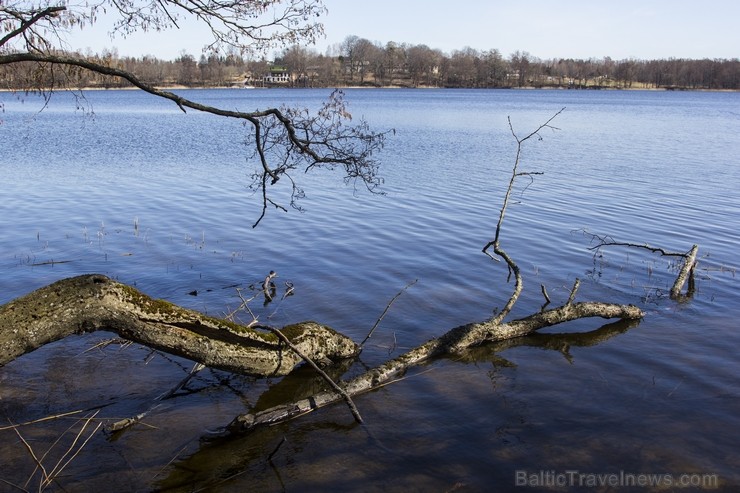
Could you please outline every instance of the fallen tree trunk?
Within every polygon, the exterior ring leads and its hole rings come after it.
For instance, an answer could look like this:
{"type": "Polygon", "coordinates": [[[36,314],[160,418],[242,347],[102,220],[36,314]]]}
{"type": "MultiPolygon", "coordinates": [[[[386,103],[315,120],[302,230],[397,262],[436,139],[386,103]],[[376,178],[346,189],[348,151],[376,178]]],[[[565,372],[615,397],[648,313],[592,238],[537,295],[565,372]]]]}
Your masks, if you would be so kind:
{"type": "MultiPolygon", "coordinates": [[[[112,331],[129,340],[193,360],[208,366],[238,373],[259,376],[276,376],[288,374],[303,359],[270,332],[258,330],[182,308],[166,301],[152,299],[132,287],[114,281],[103,275],[91,274],[61,280],[8,303],[0,307],[0,367],[28,352],[72,334],[100,330],[112,331]]],[[[305,355],[315,361],[337,360],[358,355],[359,347],[352,340],[329,328],[314,322],[305,322],[281,328],[282,334],[305,355]]]]}
{"type": "MultiPolygon", "coordinates": [[[[350,380],[339,384],[347,395],[352,396],[373,390],[390,382],[410,368],[438,356],[459,353],[469,348],[488,342],[500,341],[520,337],[550,326],[586,317],[617,318],[624,320],[637,320],[644,316],[643,311],[634,305],[622,305],[594,302],[568,303],[560,307],[534,314],[525,318],[505,323],[488,322],[468,324],[452,329],[440,337],[431,340],[397,357],[350,380]]],[[[277,406],[255,413],[248,413],[236,417],[228,427],[231,433],[245,433],[259,427],[286,421],[342,400],[343,396],[336,392],[328,390],[297,401],[277,406]]]]}
{"type": "MultiPolygon", "coordinates": [[[[194,360],[208,366],[238,373],[261,376],[286,375],[306,357],[314,361],[337,360],[357,355],[359,347],[353,341],[329,328],[313,322],[306,322],[285,327],[280,331],[298,351],[293,350],[273,333],[243,326],[188,310],[165,301],[152,299],[134,288],[114,281],[103,275],[92,274],[61,280],[8,303],[0,307],[0,366],[43,345],[76,333],[104,330],[112,331],[129,340],[194,360]]],[[[228,427],[229,431],[242,433],[260,426],[281,422],[386,384],[412,367],[438,356],[457,354],[482,343],[517,338],[549,326],[587,317],[615,318],[633,320],[642,318],[643,312],[636,306],[589,302],[573,304],[570,299],[565,305],[506,323],[491,321],[463,325],[355,378],[339,384],[344,392],[326,391],[298,401],[281,405],[256,413],[237,416],[228,427]]]]}

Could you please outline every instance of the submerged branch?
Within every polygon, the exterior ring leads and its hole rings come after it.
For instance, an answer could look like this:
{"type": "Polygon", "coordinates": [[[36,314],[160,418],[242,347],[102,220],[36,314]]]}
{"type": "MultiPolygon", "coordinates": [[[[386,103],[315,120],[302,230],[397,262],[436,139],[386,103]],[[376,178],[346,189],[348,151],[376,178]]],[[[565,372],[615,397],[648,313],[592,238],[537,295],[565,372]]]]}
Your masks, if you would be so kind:
{"type": "MultiPolygon", "coordinates": [[[[123,338],[193,360],[207,366],[243,374],[262,376],[285,375],[302,361],[301,357],[286,348],[276,335],[198,313],[161,300],[152,299],[130,286],[116,282],[102,275],[84,275],[59,281],[0,307],[0,366],[43,345],[76,333],[104,330],[116,332],[123,338]]],[[[338,360],[358,355],[359,348],[352,340],[325,326],[312,322],[304,322],[282,328],[283,334],[306,355],[316,360],[338,360]]]]}
{"type": "Polygon", "coordinates": [[[670,291],[670,298],[676,300],[683,301],[692,297],[694,293],[694,271],[697,263],[698,245],[694,244],[688,252],[676,252],[668,251],[662,248],[650,246],[646,243],[640,244],[625,242],[617,242],[610,236],[600,236],[583,230],[583,235],[591,237],[591,241],[595,241],[598,243],[588,249],[598,252],[601,248],[609,246],[619,246],[633,248],[643,249],[654,253],[658,253],[662,256],[681,257],[683,261],[670,291]],[[684,285],[688,280],[689,286],[686,295],[681,294],[684,285]]]}
{"type": "MultiPolygon", "coordinates": [[[[625,320],[639,320],[645,315],[638,307],[631,305],[620,305],[591,302],[566,305],[503,324],[488,322],[469,324],[452,329],[442,336],[431,340],[395,358],[352,379],[339,384],[347,395],[354,396],[373,390],[394,381],[409,369],[436,357],[458,354],[483,343],[501,341],[524,336],[554,325],[578,319],[591,317],[614,318],[625,320]]],[[[344,398],[336,391],[324,391],[303,399],[273,407],[262,411],[237,416],[227,428],[233,433],[245,433],[260,427],[286,421],[340,401],[344,398]]]]}
{"type": "Polygon", "coordinates": [[[338,393],[346,403],[350,410],[356,422],[362,424],[363,420],[356,406],[350,396],[341,387],[337,385],[331,377],[325,372],[309,357],[303,354],[300,349],[295,346],[279,329],[271,326],[264,326],[279,337],[281,341],[287,345],[299,356],[307,363],[329,384],[332,389],[338,393]]]}
{"type": "MultiPolygon", "coordinates": [[[[358,354],[359,346],[346,337],[326,327],[310,322],[288,326],[279,331],[284,340],[275,333],[262,331],[206,316],[161,300],[152,299],[133,288],[100,275],[85,275],[59,281],[0,307],[0,366],[41,346],[75,333],[103,330],[116,331],[120,336],[148,346],[191,359],[208,366],[238,373],[265,376],[286,374],[302,361],[340,360],[358,354]]],[[[351,380],[337,384],[341,389],[328,390],[304,399],[252,414],[237,416],[229,427],[231,431],[244,432],[262,425],[283,421],[342,400],[351,403],[351,397],[389,383],[412,367],[438,356],[456,354],[483,343],[523,336],[548,326],[586,317],[618,318],[626,320],[639,320],[644,313],[636,306],[599,303],[571,303],[507,323],[483,322],[461,326],[351,380]]],[[[356,419],[361,420],[355,406],[353,413],[356,419]]]]}

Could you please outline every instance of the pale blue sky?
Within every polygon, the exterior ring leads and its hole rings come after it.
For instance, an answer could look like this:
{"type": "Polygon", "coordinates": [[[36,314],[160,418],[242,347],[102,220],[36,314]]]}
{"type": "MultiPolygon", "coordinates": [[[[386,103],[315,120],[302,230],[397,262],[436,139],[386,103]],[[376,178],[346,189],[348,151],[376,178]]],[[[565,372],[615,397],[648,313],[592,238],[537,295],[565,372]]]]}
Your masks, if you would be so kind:
{"type": "MultiPolygon", "coordinates": [[[[329,12],[323,19],[327,36],[314,47],[322,53],[352,34],[385,44],[389,41],[424,44],[448,53],[468,46],[479,50],[498,49],[505,57],[519,49],[541,58],[585,58],[610,56],[614,59],[693,58],[740,58],[740,2],[736,0],[707,0],[703,2],[684,0],[531,0],[525,1],[477,0],[324,0],[329,12]]],[[[120,55],[138,56],[148,54],[167,59],[176,57],[184,50],[198,57],[205,40],[197,31],[186,30],[157,34],[137,35],[126,40],[110,40],[103,29],[95,28],[76,33],[69,39],[73,47],[97,51],[116,46],[120,55]]]]}

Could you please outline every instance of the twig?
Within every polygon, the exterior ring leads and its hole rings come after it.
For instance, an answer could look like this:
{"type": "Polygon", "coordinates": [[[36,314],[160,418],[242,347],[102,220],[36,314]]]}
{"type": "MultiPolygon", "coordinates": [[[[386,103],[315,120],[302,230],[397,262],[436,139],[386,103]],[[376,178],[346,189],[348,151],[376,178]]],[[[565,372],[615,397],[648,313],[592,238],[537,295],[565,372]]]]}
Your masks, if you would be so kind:
{"type": "Polygon", "coordinates": [[[588,248],[590,250],[597,250],[605,246],[622,246],[645,249],[654,253],[659,253],[663,256],[675,256],[686,257],[688,253],[673,252],[667,251],[662,248],[650,246],[649,244],[639,244],[627,242],[619,242],[615,241],[609,236],[600,236],[583,230],[583,234],[599,241],[597,245],[588,248]]]}
{"type": "Polygon", "coordinates": [[[272,331],[281,341],[287,345],[300,357],[305,361],[327,381],[334,391],[340,394],[347,404],[356,422],[360,424],[364,422],[357,408],[348,393],[341,387],[328,375],[310,358],[303,354],[280,330],[275,327],[269,326],[261,325],[256,327],[272,331]]]}
{"type": "Polygon", "coordinates": [[[360,344],[360,351],[364,345],[371,337],[374,332],[389,310],[391,306],[406,290],[417,282],[418,282],[418,278],[410,282],[395,295],[389,302],[386,306],[384,310],[371,329],[367,335],[360,344]]]}
{"type": "Polygon", "coordinates": [[[294,286],[292,282],[286,280],[284,283],[286,287],[286,290],[281,298],[281,301],[288,297],[293,295],[294,293],[294,286]]]}
{"type": "Polygon", "coordinates": [[[186,449],[188,445],[187,444],[181,448],[168,462],[168,463],[163,466],[152,478],[152,480],[156,478],[178,458],[182,452],[186,449]]]}
{"type": "Polygon", "coordinates": [[[186,377],[170,390],[159,396],[156,400],[160,401],[168,399],[187,384],[195,375],[206,367],[206,366],[200,363],[195,363],[193,367],[190,371],[186,377]]]}
{"type": "Polygon", "coordinates": [[[77,456],[94,435],[101,427],[103,423],[98,423],[97,425],[75,451],[74,449],[78,441],[85,431],[89,424],[99,411],[97,411],[90,417],[84,420],[84,424],[75,437],[72,443],[56,464],[47,478],[42,484],[43,488],[42,489],[51,484],[55,479],[77,456]],[[71,454],[72,454],[66,461],[64,460],[71,454]]]}
{"type": "Polygon", "coordinates": [[[36,470],[40,469],[42,472],[42,476],[45,477],[47,476],[46,470],[42,463],[38,458],[30,445],[24,438],[18,430],[17,428],[12,428],[17,435],[31,456],[36,466],[34,470],[31,475],[26,482],[23,487],[25,489],[33,478],[35,474],[36,470]]]}
{"type": "Polygon", "coordinates": [[[541,290],[546,302],[545,306],[551,303],[551,300],[547,292],[546,288],[544,284],[541,284],[541,290]]]}
{"type": "Polygon", "coordinates": [[[287,440],[285,436],[283,436],[281,440],[275,448],[268,456],[268,462],[271,462],[273,457],[287,440]]]}
{"type": "MultiPolygon", "coordinates": [[[[140,422],[145,417],[150,413],[162,405],[160,404],[155,404],[145,411],[134,416],[119,420],[109,425],[106,429],[109,432],[116,432],[121,431],[140,422]]],[[[176,392],[182,388],[199,372],[207,366],[200,363],[195,363],[193,367],[190,371],[187,376],[171,389],[156,398],[154,402],[159,402],[171,398],[176,392]]]]}
{"type": "MultiPolygon", "coordinates": [[[[55,440],[51,444],[40,458],[38,463],[43,463],[46,458],[67,433],[69,433],[79,421],[69,426],[63,433],[59,434],[55,440]]],[[[40,467],[37,466],[32,473],[27,482],[26,485],[29,483],[35,474],[36,470],[40,467]]],[[[48,478],[46,471],[42,469],[42,481],[48,478]]],[[[40,481],[39,490],[40,491],[43,489],[40,481]]]]}
{"type": "Polygon", "coordinates": [[[133,341],[128,340],[121,338],[111,338],[99,342],[96,344],[86,349],[82,354],[98,349],[104,348],[110,345],[117,344],[121,345],[121,349],[124,349],[132,345],[133,341]]]}
{"type": "Polygon", "coordinates": [[[88,425],[92,422],[99,412],[97,411],[86,418],[78,420],[77,423],[83,422],[82,426],[75,436],[68,448],[62,455],[52,469],[49,472],[44,465],[44,460],[52,450],[60,441],[75,425],[71,426],[61,434],[57,438],[49,447],[45,453],[39,458],[35,453],[30,445],[21,434],[18,429],[18,425],[11,427],[23,444],[31,456],[36,466],[22,488],[15,485],[13,485],[24,492],[36,474],[36,471],[41,470],[41,477],[39,481],[38,489],[39,493],[51,485],[62,472],[79,454],[89,441],[101,427],[103,423],[98,423],[81,444],[77,446],[80,438],[84,436],[88,425]]]}
{"type": "Polygon", "coordinates": [[[79,413],[84,412],[84,410],[78,410],[74,411],[71,411],[57,415],[49,416],[42,418],[12,425],[0,427],[0,431],[17,428],[46,421],[57,419],[79,413]]]}
{"type": "Polygon", "coordinates": [[[245,299],[242,294],[240,288],[237,288],[236,291],[241,301],[240,305],[237,308],[226,315],[225,318],[229,320],[234,321],[234,316],[239,310],[246,309],[252,318],[252,321],[246,326],[249,327],[255,323],[257,323],[257,317],[252,311],[249,306],[249,302],[255,299],[257,295],[252,296],[251,298],[245,299]]]}
{"type": "Polygon", "coordinates": [[[568,306],[572,304],[575,298],[576,294],[577,291],[580,285],[580,279],[576,278],[573,286],[570,293],[568,300],[565,305],[568,306]]]}

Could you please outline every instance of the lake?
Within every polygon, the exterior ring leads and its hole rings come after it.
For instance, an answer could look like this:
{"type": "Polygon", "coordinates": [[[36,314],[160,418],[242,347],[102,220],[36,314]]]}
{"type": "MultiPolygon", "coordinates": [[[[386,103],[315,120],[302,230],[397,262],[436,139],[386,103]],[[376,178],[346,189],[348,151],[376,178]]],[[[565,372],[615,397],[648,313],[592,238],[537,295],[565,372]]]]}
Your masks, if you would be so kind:
{"type": "MultiPolygon", "coordinates": [[[[349,110],[379,130],[396,129],[379,158],[385,196],[346,186],[337,172],[296,173],[295,180],[305,189],[304,212],[271,210],[256,229],[262,201],[247,188],[254,165],[244,144],[247,130],[238,122],[188,111],[137,91],[90,91],[83,100],[56,93],[45,107],[40,97],[1,94],[0,305],[61,278],[96,271],[133,286],[150,295],[219,317],[234,312],[244,295],[274,269],[279,297],[266,305],[259,297],[249,306],[261,321],[277,325],[316,319],[361,342],[395,294],[415,279],[391,307],[350,374],[372,367],[460,324],[487,319],[505,304],[512,290],[505,267],[480,252],[492,238],[517,149],[507,121],[523,137],[564,107],[549,129],[525,143],[519,170],[544,173],[518,179],[502,230],[501,244],[523,270],[525,289],[510,317],[522,317],[540,310],[544,285],[555,305],[565,303],[576,278],[582,279],[577,300],[638,304],[647,314],[638,324],[583,320],[542,331],[547,334],[479,348],[462,357],[437,360],[409,372],[403,380],[354,399],[368,426],[357,426],[341,404],[240,438],[215,438],[213,431],[249,409],[270,407],[321,386],[309,370],[281,379],[260,380],[211,370],[201,371],[176,398],[165,400],[138,425],[116,437],[97,432],[57,479],[64,491],[426,491],[561,490],[594,490],[595,478],[616,479],[596,491],[626,491],[638,475],[660,475],[661,484],[636,489],[664,491],[718,479],[720,492],[740,488],[740,346],[737,259],[740,224],[740,94],[708,92],[346,89],[349,110]],[[682,304],[667,297],[676,269],[670,259],[636,248],[612,247],[594,253],[591,234],[682,252],[699,245],[695,296],[682,304]],[[280,299],[288,281],[294,295],[280,299]]],[[[17,429],[39,457],[78,420],[99,408],[96,419],[118,419],[142,413],[186,375],[193,363],[136,345],[108,344],[115,335],[98,332],[53,343],[0,368],[0,427],[80,410],[85,412],[17,429]]],[[[182,90],[193,101],[244,111],[288,104],[316,108],[330,95],[328,90],[230,90],[182,90]]],[[[35,462],[13,429],[0,429],[0,491],[14,491],[34,474],[35,462]]],[[[66,451],[74,435],[67,432],[46,459],[48,468],[66,451]]]]}

